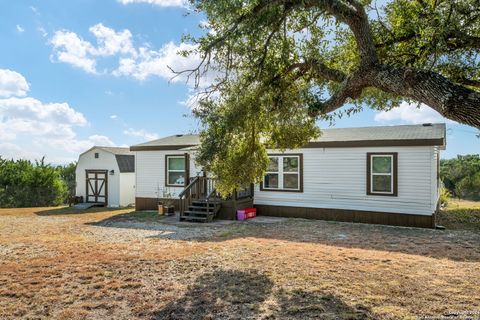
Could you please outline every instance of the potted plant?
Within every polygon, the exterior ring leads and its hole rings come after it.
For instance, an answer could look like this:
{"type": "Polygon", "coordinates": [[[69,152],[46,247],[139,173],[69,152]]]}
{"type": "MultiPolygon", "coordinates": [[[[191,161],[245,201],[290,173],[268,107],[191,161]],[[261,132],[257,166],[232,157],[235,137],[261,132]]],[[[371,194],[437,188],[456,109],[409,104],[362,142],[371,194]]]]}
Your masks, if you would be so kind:
{"type": "MultiPolygon", "coordinates": [[[[166,212],[165,208],[164,201],[163,199],[160,199],[160,189],[161,189],[159,185],[157,183],[157,189],[156,193],[157,197],[158,213],[160,215],[164,215],[166,212]]],[[[163,191],[164,193],[164,190],[163,191]]]]}
{"type": "Polygon", "coordinates": [[[175,213],[174,200],[174,194],[171,193],[169,189],[164,189],[163,192],[163,206],[164,214],[167,215],[172,215],[175,213]]]}
{"type": "Polygon", "coordinates": [[[158,201],[158,211],[159,215],[164,215],[165,213],[165,209],[164,202],[162,201],[158,201]]]}

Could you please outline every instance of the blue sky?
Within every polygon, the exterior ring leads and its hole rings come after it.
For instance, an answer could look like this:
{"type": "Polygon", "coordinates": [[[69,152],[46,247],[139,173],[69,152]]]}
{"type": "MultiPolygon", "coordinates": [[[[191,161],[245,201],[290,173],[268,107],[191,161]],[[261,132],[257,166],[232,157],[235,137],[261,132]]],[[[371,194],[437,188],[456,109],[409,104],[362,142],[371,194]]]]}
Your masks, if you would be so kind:
{"type": "MultiPolygon", "coordinates": [[[[48,162],[63,163],[75,160],[79,153],[93,145],[108,145],[127,146],[166,135],[191,132],[198,128],[198,122],[190,116],[190,108],[186,102],[192,87],[182,79],[170,80],[172,75],[166,65],[177,69],[192,66],[198,61],[195,57],[185,58],[177,56],[178,49],[189,49],[190,45],[181,43],[181,35],[187,33],[199,35],[203,16],[191,12],[182,5],[182,0],[71,0],[67,1],[49,0],[14,1],[0,0],[0,38],[2,42],[0,53],[0,156],[7,157],[35,159],[45,155],[48,162]]],[[[337,121],[336,126],[345,127],[404,124],[445,121],[442,117],[427,107],[418,108],[406,104],[388,113],[380,113],[366,108],[362,113],[337,121]]],[[[476,129],[448,122],[447,149],[442,156],[448,159],[459,154],[480,153],[480,139],[476,138],[476,129]]]]}

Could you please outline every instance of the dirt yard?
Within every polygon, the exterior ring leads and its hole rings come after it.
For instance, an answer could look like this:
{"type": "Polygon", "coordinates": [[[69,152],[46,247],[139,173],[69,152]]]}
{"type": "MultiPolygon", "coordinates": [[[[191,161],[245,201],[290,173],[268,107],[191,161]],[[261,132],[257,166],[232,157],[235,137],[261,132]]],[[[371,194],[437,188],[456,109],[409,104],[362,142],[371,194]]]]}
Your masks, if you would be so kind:
{"type": "Polygon", "coordinates": [[[293,219],[260,219],[243,223],[193,225],[165,222],[152,213],[131,213],[127,210],[103,211],[99,209],[74,214],[68,209],[36,208],[32,209],[0,209],[0,319],[251,319],[439,319],[442,314],[452,319],[480,319],[480,233],[473,231],[428,230],[293,219]]]}

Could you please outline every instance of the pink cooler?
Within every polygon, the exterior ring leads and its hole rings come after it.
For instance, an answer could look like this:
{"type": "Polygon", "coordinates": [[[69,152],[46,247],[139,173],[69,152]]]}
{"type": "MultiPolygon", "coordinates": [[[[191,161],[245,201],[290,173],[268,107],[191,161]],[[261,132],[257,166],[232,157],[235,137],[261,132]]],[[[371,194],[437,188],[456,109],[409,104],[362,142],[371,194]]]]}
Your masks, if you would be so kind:
{"type": "Polygon", "coordinates": [[[237,210],[237,220],[242,221],[243,221],[247,219],[245,210],[237,210]]]}

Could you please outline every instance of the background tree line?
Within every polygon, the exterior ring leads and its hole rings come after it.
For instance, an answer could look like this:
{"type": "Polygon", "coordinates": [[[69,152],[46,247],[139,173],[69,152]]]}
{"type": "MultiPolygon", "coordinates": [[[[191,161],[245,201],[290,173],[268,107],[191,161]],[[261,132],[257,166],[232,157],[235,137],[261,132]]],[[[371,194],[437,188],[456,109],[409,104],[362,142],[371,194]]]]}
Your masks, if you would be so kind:
{"type": "Polygon", "coordinates": [[[75,171],[76,163],[71,163],[64,166],[54,166],[45,163],[44,159],[33,162],[26,160],[8,160],[0,158],[0,207],[29,207],[56,206],[68,203],[69,197],[75,194],[75,171]]]}
{"type": "Polygon", "coordinates": [[[480,154],[474,155],[465,155],[463,156],[459,155],[455,158],[446,160],[441,160],[440,165],[440,175],[445,187],[451,195],[460,198],[472,200],[480,200],[480,154]]]}
{"type": "MultiPolygon", "coordinates": [[[[33,162],[26,160],[8,160],[0,158],[0,207],[33,207],[62,205],[68,203],[69,197],[75,195],[75,172],[76,162],[63,166],[54,166],[45,163],[43,159],[33,162]]],[[[440,161],[440,175],[446,190],[454,197],[473,200],[480,200],[480,154],[460,156],[452,159],[440,161]]]]}

